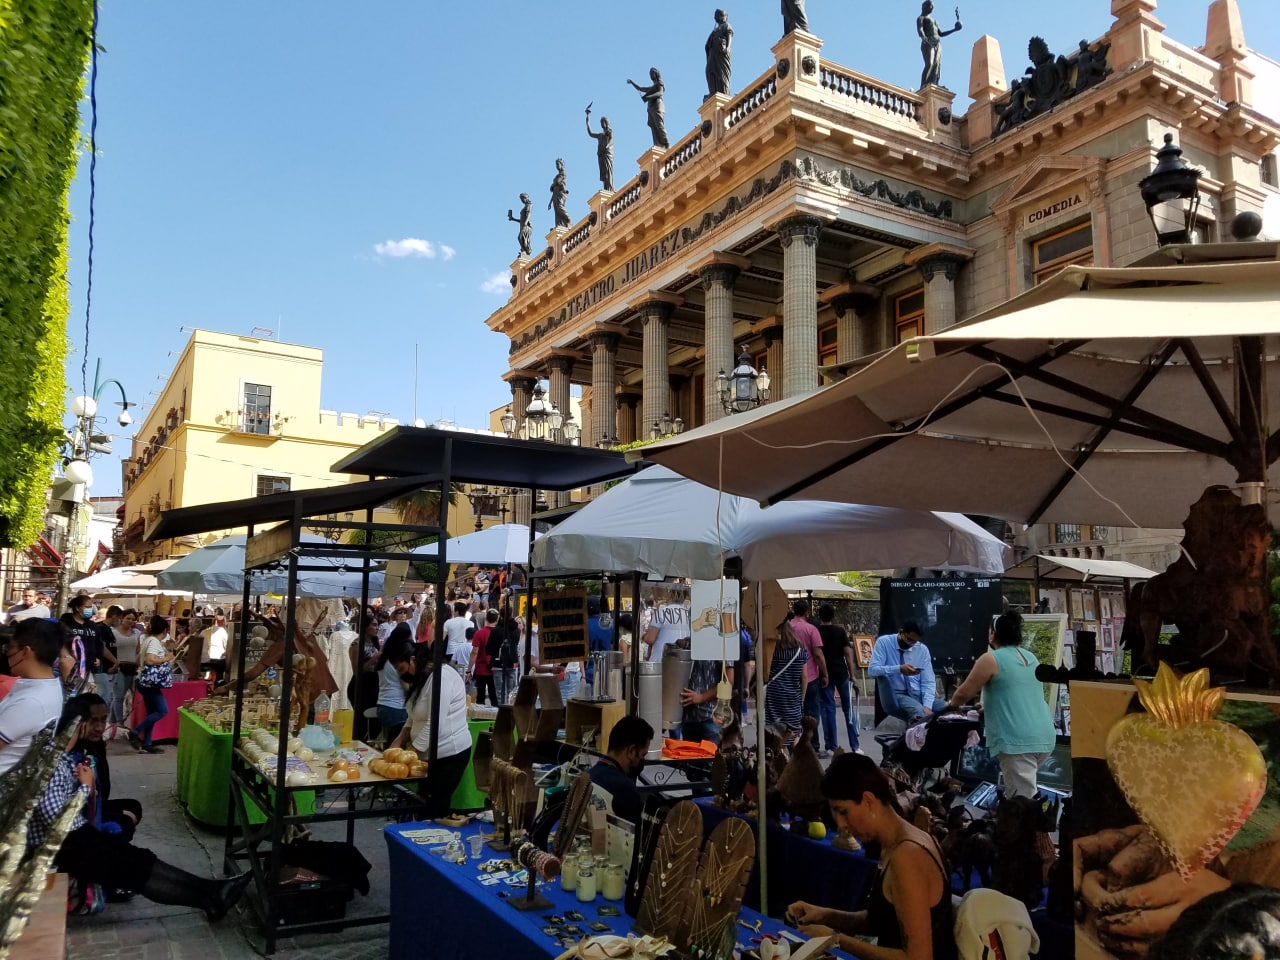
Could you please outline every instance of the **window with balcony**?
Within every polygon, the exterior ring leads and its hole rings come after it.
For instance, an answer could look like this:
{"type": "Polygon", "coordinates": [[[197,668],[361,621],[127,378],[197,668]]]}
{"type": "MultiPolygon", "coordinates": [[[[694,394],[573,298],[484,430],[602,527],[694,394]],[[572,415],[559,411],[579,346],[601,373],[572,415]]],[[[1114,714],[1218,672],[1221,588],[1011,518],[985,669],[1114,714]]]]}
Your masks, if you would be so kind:
{"type": "Polygon", "coordinates": [[[243,386],[242,409],[242,432],[266,436],[270,434],[272,388],[268,385],[255,384],[246,382],[243,386]]]}
{"type": "Polygon", "coordinates": [[[264,496],[284,492],[289,492],[291,488],[291,481],[289,477],[259,474],[256,478],[256,496],[264,496]]]}
{"type": "Polygon", "coordinates": [[[922,287],[896,297],[894,301],[895,333],[895,343],[901,343],[908,339],[923,335],[924,331],[924,289],[922,287]]]}
{"type": "Polygon", "coordinates": [[[1054,524],[1054,542],[1062,544],[1071,543],[1079,543],[1082,539],[1082,533],[1080,525],[1076,524],[1054,524]]]}

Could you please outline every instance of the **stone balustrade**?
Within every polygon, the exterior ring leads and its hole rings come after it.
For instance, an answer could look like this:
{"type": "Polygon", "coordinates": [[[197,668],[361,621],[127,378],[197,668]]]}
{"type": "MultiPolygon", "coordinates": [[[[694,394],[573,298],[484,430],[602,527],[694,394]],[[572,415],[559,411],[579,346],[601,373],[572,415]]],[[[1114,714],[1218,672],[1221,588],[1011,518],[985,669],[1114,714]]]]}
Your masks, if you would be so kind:
{"type": "Polygon", "coordinates": [[[777,92],[777,71],[771,71],[762,81],[730,103],[725,112],[725,130],[730,131],[752,115],[762,109],[777,92]]]}
{"type": "Polygon", "coordinates": [[[855,100],[896,118],[900,118],[919,123],[921,119],[921,101],[919,96],[909,91],[889,85],[835,64],[823,61],[819,69],[819,81],[821,88],[829,93],[855,100]]]}

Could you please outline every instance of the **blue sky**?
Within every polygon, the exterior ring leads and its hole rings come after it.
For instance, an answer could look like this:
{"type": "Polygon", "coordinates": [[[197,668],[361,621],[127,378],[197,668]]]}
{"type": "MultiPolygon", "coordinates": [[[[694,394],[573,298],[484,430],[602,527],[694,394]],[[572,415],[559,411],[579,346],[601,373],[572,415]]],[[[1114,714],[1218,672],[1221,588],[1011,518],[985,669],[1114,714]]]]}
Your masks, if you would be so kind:
{"type": "MultiPolygon", "coordinates": [[[[407,422],[414,417],[414,344],[419,345],[418,416],[483,427],[489,409],[510,399],[503,382],[508,342],[482,323],[506,299],[508,268],[516,253],[515,226],[504,219],[523,190],[534,198],[534,249],[553,223],[545,206],[557,156],[566,160],[574,222],[597,187],[593,143],[583,131],[583,107],[594,100],[593,122],[607,115],[615,127],[616,182],[628,181],[649,141],[643,105],[625,80],[646,81],[649,66],[659,66],[667,86],[667,123],[672,142],[694,128],[705,87],[703,49],[715,6],[682,0],[497,0],[457,4],[432,0],[374,0],[363,5],[322,0],[229,0],[200,4],[162,0],[104,1],[99,31],[98,147],[94,285],[88,362],[123,383],[131,399],[147,402],[185,343],[184,325],[247,334],[257,325],[325,351],[323,406],[352,412],[387,411],[407,422]]],[[[985,32],[999,39],[1008,75],[1021,75],[1028,37],[1039,33],[1057,54],[1104,33],[1110,23],[1109,0],[1055,4],[982,1],[960,5],[964,31],[944,41],[942,78],[964,110],[971,44],[985,32]]],[[[826,58],[913,90],[921,72],[915,1],[808,0],[808,15],[826,58]]],[[[766,71],[782,24],[776,0],[726,6],[734,31],[734,93],[766,71]]],[[[86,153],[73,192],[69,383],[78,394],[83,351],[88,199],[86,153]]],[[[1250,46],[1280,58],[1280,19],[1271,0],[1238,0],[1250,46]]],[[[1156,13],[1176,40],[1202,44],[1209,0],[1162,0],[1156,13]]],[[[101,462],[93,495],[119,491],[119,470],[101,462]]],[[[938,20],[947,25],[954,6],[938,3],[938,20]]]]}

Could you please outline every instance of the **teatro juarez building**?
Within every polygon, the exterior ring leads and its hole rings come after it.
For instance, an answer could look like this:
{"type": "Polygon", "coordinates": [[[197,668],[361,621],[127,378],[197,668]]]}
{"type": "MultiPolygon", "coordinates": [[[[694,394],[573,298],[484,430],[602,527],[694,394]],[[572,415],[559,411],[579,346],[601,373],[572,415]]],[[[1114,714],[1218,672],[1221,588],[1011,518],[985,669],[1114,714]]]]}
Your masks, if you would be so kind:
{"type": "MultiPolygon", "coordinates": [[[[1103,37],[1069,50],[1051,50],[1036,37],[1025,50],[1003,50],[987,35],[972,45],[968,112],[952,113],[953,92],[932,84],[916,92],[891,86],[829,60],[818,36],[795,30],[774,46],[774,64],[762,75],[702,103],[700,125],[643,154],[629,180],[619,157],[617,189],[592,196],[586,216],[553,233],[513,264],[511,299],[486,322],[510,339],[511,410],[520,420],[538,380],[548,380],[550,401],[567,411],[570,383],[583,385],[582,444],[645,439],[664,415],[692,426],[725,416],[715,385],[719,370],[731,371],[741,351],[770,375],[772,401],[814,390],[827,366],[854,361],[914,335],[936,331],[1021,292],[1068,263],[1126,264],[1155,249],[1155,232],[1138,191],[1169,132],[1187,162],[1203,171],[1196,233],[1204,240],[1226,240],[1230,219],[1240,211],[1260,211],[1273,190],[1280,125],[1254,108],[1253,88],[1276,81],[1276,64],[1249,53],[1235,0],[1213,1],[1202,47],[1166,36],[1153,0],[1111,0],[1112,23],[1103,37]]],[[[944,42],[954,65],[961,35],[944,42]]]]}

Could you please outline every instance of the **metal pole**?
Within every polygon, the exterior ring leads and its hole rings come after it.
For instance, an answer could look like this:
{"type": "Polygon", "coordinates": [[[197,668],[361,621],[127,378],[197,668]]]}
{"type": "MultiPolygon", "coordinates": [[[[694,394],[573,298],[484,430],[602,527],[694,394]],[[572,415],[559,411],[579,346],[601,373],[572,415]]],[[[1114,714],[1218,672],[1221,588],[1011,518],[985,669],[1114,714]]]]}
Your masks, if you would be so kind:
{"type": "Polygon", "coordinates": [[[764,675],[769,666],[758,661],[764,650],[763,604],[761,583],[754,583],[756,603],[757,662],[756,679],[757,709],[757,784],[758,798],[756,822],[757,840],[757,861],[759,866],[760,890],[760,913],[768,917],[767,823],[766,801],[767,785],[767,771],[765,753],[765,707],[766,689],[764,675]]]}
{"type": "MultiPolygon", "coordinates": [[[[444,667],[446,653],[442,617],[437,616],[432,654],[433,674],[431,678],[432,696],[431,724],[428,760],[428,775],[432,776],[438,753],[442,683],[441,671],[444,667]]],[[[451,482],[453,439],[446,437],[443,448],[439,510],[440,532],[438,541],[437,564],[438,589],[443,597],[443,578],[447,569],[448,511],[451,482]]]]}

